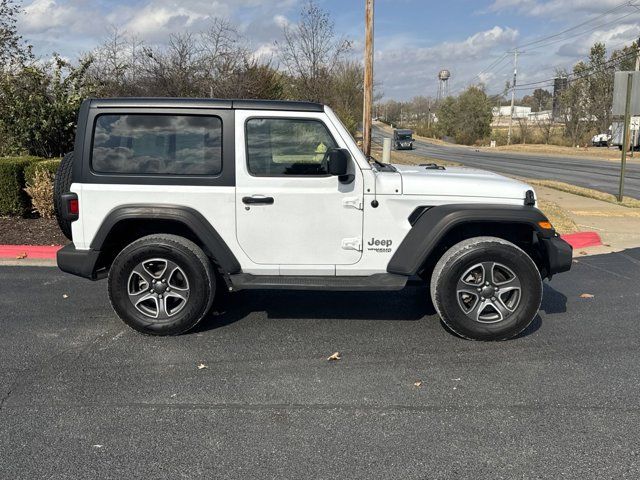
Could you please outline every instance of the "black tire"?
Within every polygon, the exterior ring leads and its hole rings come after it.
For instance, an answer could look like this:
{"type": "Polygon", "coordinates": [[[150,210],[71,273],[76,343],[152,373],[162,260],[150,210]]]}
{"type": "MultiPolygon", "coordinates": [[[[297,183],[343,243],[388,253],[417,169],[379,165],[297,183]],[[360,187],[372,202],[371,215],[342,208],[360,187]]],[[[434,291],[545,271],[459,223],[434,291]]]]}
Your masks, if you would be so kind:
{"type": "Polygon", "coordinates": [[[54,182],[54,211],[59,227],[67,239],[72,240],[72,233],[71,222],[63,218],[61,214],[63,210],[62,199],[62,195],[69,192],[72,182],[72,169],[74,161],[74,153],[70,152],[64,156],[58,168],[54,182]]]}
{"type": "Polygon", "coordinates": [[[539,271],[530,256],[515,245],[502,239],[493,237],[476,237],[459,243],[448,250],[435,266],[431,280],[431,295],[434,306],[446,326],[459,336],[474,340],[505,340],[516,336],[528,327],[536,316],[541,303],[543,287],[539,271]],[[491,270],[490,277],[483,272],[491,270]],[[486,285],[485,280],[490,280],[490,285],[486,285]],[[482,275],[477,284],[478,275],[482,275]],[[466,283],[470,279],[476,280],[466,283]]]}
{"type": "Polygon", "coordinates": [[[127,325],[140,332],[152,335],[176,335],[184,333],[196,326],[206,315],[212,306],[216,291],[216,278],[210,261],[196,244],[180,236],[165,234],[157,234],[144,237],[130,244],[119,253],[111,267],[108,279],[109,298],[116,313],[127,325]],[[141,271],[141,265],[145,278],[133,270],[141,271]],[[166,267],[162,273],[162,261],[166,262],[166,267]],[[158,318],[153,318],[154,307],[158,318]],[[184,301],[174,295],[186,297],[184,301]],[[145,301],[141,301],[145,296],[150,298],[145,301]],[[178,271],[171,267],[177,265],[178,271]]]}

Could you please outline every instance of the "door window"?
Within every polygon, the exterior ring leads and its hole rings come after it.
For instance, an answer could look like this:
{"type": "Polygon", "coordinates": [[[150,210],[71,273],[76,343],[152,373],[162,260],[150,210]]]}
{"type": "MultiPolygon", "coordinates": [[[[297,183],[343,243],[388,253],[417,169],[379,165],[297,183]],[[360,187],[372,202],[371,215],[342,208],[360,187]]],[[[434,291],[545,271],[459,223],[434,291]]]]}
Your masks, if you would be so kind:
{"type": "Polygon", "coordinates": [[[116,115],[104,114],[97,118],[94,133],[92,157],[92,169],[99,173],[123,174],[172,175],[219,175],[222,169],[222,123],[219,117],[187,115],[159,115],[137,114],[116,115]]]}
{"type": "Polygon", "coordinates": [[[246,138],[248,169],[251,174],[257,176],[324,176],[329,175],[325,155],[328,149],[338,146],[324,123],[318,120],[306,119],[253,118],[246,121],[246,138]]]}

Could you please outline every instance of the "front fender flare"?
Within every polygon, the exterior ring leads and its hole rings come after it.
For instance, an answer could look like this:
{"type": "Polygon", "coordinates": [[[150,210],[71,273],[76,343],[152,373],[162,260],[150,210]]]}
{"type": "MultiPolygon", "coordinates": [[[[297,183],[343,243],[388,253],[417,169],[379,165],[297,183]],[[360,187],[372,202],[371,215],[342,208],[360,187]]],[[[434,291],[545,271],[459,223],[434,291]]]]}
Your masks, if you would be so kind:
{"type": "Polygon", "coordinates": [[[523,224],[529,226],[542,238],[553,238],[556,231],[542,228],[538,223],[548,221],[544,214],[536,208],[529,206],[506,205],[450,204],[425,209],[401,243],[387,266],[387,273],[410,276],[416,274],[431,254],[442,238],[455,227],[468,223],[481,223],[485,222],[511,224],[523,224]]]}

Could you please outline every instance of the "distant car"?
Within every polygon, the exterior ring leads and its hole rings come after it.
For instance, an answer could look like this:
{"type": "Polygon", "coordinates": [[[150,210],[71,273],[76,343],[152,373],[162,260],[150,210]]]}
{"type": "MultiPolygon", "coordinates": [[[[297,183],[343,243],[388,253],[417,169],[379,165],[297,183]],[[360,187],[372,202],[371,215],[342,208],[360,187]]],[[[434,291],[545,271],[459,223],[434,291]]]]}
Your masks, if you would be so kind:
{"type": "Polygon", "coordinates": [[[591,142],[593,146],[598,147],[608,147],[611,141],[612,137],[611,135],[607,133],[602,133],[604,134],[598,134],[592,137],[591,142]]]}
{"type": "Polygon", "coordinates": [[[394,135],[393,139],[394,141],[393,145],[395,150],[412,150],[414,141],[413,136],[413,131],[406,129],[394,129],[394,135]]]}

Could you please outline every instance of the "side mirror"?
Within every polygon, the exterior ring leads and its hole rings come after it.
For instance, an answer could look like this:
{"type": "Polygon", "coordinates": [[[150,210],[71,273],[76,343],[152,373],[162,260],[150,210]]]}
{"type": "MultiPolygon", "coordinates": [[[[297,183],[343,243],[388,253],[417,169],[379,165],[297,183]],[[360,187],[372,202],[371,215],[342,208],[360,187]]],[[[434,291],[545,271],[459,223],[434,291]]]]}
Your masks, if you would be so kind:
{"type": "Polygon", "coordinates": [[[328,171],[330,175],[337,176],[343,176],[347,175],[349,161],[350,157],[350,152],[346,149],[338,148],[334,148],[327,152],[328,160],[327,158],[328,171]]]}

